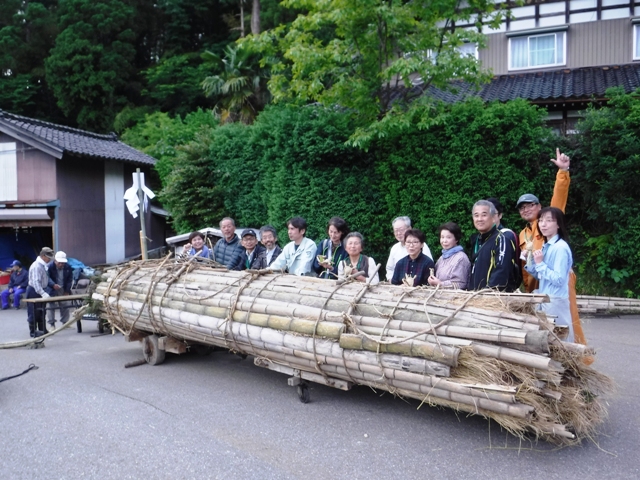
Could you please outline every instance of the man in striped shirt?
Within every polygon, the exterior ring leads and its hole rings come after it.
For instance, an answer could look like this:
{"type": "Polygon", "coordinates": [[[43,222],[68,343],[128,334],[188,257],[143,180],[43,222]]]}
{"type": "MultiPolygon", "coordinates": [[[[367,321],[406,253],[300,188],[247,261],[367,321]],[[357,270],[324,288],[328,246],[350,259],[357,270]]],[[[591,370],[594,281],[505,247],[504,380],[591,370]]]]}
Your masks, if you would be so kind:
{"type": "MultiPolygon", "coordinates": [[[[48,287],[49,277],[47,271],[48,265],[54,257],[54,253],[52,249],[48,247],[43,247],[39,256],[32,264],[29,269],[29,281],[26,293],[26,298],[49,298],[49,294],[44,290],[48,287]]],[[[41,308],[35,308],[35,304],[29,302],[28,307],[28,320],[31,337],[35,337],[47,332],[45,328],[44,313],[41,308]]]]}

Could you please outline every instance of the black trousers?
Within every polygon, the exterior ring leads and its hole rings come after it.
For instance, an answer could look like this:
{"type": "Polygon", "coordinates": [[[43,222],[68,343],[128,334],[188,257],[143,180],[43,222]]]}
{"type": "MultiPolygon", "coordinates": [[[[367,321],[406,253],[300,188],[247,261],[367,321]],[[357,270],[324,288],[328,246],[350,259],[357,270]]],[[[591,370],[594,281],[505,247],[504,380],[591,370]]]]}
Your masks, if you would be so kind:
{"type": "MultiPolygon", "coordinates": [[[[45,317],[44,312],[40,305],[32,303],[28,303],[28,321],[30,333],[32,337],[35,336],[36,331],[46,332],[45,327],[45,317]]],[[[26,298],[42,298],[42,296],[37,293],[33,287],[28,286],[26,292],[26,298]]]]}

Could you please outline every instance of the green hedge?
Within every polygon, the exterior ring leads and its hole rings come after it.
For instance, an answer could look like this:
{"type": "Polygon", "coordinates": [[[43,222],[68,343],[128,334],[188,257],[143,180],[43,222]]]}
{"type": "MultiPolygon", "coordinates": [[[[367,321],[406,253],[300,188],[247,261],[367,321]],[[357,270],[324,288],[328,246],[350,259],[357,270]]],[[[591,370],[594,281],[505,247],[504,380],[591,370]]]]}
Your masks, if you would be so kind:
{"type": "Polygon", "coordinates": [[[545,112],[522,101],[484,105],[478,98],[465,102],[441,108],[439,125],[428,130],[390,139],[378,148],[377,171],[381,178],[381,189],[384,195],[387,219],[403,214],[410,216],[417,227],[423,229],[427,235],[427,241],[434,251],[439,250],[438,226],[447,221],[455,221],[460,225],[466,238],[475,232],[471,219],[471,208],[477,200],[490,197],[498,197],[505,207],[504,224],[518,231],[524,226],[514,205],[522,193],[536,193],[543,203],[550,201],[556,169],[549,161],[558,140],[543,123],[545,112]]]}
{"type": "Polygon", "coordinates": [[[324,237],[327,219],[335,215],[344,217],[352,227],[365,235],[368,253],[384,265],[393,238],[390,221],[398,215],[409,215],[417,227],[424,230],[433,253],[439,257],[438,225],[448,220],[460,223],[466,239],[474,232],[469,209],[477,199],[493,196],[500,198],[506,208],[504,223],[519,232],[523,223],[514,207],[518,196],[529,191],[538,195],[544,205],[550,201],[556,168],[549,160],[558,144],[572,156],[572,180],[567,211],[572,233],[571,243],[578,272],[579,292],[638,296],[640,281],[640,205],[635,199],[635,192],[640,191],[640,100],[633,95],[612,92],[609,107],[589,109],[579,127],[580,133],[569,138],[558,138],[544,124],[545,111],[521,101],[485,105],[477,99],[438,109],[435,126],[378,142],[367,153],[347,146],[345,142],[354,131],[357,119],[348,112],[312,106],[301,108],[280,106],[267,108],[252,126],[234,124],[218,126],[209,112],[197,111],[181,120],[157,112],[124,134],[125,140],[159,159],[157,169],[164,186],[160,198],[173,215],[174,225],[179,232],[215,225],[224,216],[233,216],[241,226],[259,227],[269,222],[278,228],[282,245],[287,241],[285,220],[298,214],[309,221],[308,235],[316,241],[324,237]]]}
{"type": "Polygon", "coordinates": [[[640,292],[640,205],[638,193],[640,189],[640,99],[637,94],[624,94],[622,89],[612,89],[606,93],[610,100],[607,106],[598,108],[592,106],[579,124],[575,150],[576,166],[573,176],[581,200],[579,226],[574,232],[571,245],[577,250],[579,263],[578,274],[579,288],[588,293],[639,297],[640,292]]]}
{"type": "Polygon", "coordinates": [[[543,123],[544,112],[522,102],[484,106],[478,99],[450,107],[441,106],[436,127],[385,140],[366,152],[345,145],[356,126],[350,113],[316,107],[271,107],[264,111],[253,125],[230,124],[214,127],[204,124],[199,131],[190,130],[191,141],[175,149],[175,156],[161,162],[165,187],[161,197],[173,215],[177,229],[183,231],[215,225],[223,215],[233,216],[239,225],[257,227],[269,222],[279,229],[281,243],[287,242],[285,221],[292,216],[302,215],[309,223],[308,236],[316,240],[324,238],[326,222],[333,215],[344,217],[353,229],[363,233],[367,242],[367,252],[383,264],[394,241],[390,221],[398,215],[411,215],[415,226],[424,230],[429,244],[437,258],[439,251],[437,225],[452,220],[460,223],[467,237],[473,232],[469,209],[477,199],[493,196],[499,197],[509,209],[504,221],[518,230],[521,222],[513,206],[520,193],[531,191],[550,199],[555,169],[548,161],[557,141],[543,123]]]}

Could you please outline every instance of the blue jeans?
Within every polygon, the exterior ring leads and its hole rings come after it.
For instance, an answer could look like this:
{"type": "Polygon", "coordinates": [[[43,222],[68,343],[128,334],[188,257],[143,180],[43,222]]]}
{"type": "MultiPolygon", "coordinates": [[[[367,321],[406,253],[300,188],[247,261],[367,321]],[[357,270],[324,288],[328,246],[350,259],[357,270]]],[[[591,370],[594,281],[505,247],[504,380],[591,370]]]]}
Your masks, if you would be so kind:
{"type": "MultiPolygon", "coordinates": [[[[13,305],[15,308],[19,308],[20,304],[21,295],[25,293],[26,289],[19,287],[14,287],[13,298],[13,305]]],[[[3,310],[9,308],[9,300],[11,294],[8,289],[3,291],[0,295],[2,307],[3,310]]]]}

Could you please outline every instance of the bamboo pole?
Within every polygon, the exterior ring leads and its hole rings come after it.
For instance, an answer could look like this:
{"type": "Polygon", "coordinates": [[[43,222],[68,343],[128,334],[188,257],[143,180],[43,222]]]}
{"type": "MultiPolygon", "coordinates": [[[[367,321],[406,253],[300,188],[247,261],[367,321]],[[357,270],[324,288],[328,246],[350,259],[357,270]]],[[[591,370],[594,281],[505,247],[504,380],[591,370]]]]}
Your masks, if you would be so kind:
{"type": "MultiPolygon", "coordinates": [[[[470,344],[476,354],[507,361],[532,368],[546,370],[553,369],[558,371],[562,371],[561,365],[548,358],[529,353],[492,345],[477,343],[470,344]]],[[[415,350],[416,355],[453,366],[456,364],[452,359],[442,360],[442,353],[435,353],[439,350],[436,344],[425,342],[426,336],[423,340],[414,340],[415,350]]],[[[385,346],[379,351],[384,352],[412,355],[412,349],[410,341],[408,346],[402,344],[392,345],[388,348],[385,346]]],[[[365,349],[371,351],[378,351],[377,343],[369,340],[366,341],[367,348],[356,347],[357,343],[347,348],[342,342],[349,342],[349,340],[342,340],[346,337],[343,334],[340,338],[342,348],[365,349]]],[[[369,330],[370,333],[379,334],[383,332],[369,330]]],[[[143,304],[139,302],[137,305],[138,309],[142,308],[143,304]]],[[[396,335],[403,332],[391,332],[387,331],[387,334],[392,333],[396,335]]],[[[157,315],[162,315],[159,309],[157,315]]],[[[167,313],[167,310],[163,309],[162,312],[167,313]]],[[[323,322],[319,322],[318,326],[322,325],[323,322]]]]}
{"type": "MultiPolygon", "coordinates": [[[[167,335],[186,342],[217,345],[303,371],[328,384],[340,380],[343,386],[356,383],[494,418],[518,432],[530,427],[534,432],[571,438],[565,424],[574,425],[570,411],[578,402],[580,390],[590,391],[588,376],[576,375],[572,361],[588,351],[553,339],[549,355],[549,323],[545,316],[534,312],[535,304],[549,300],[546,296],[522,294],[505,295],[492,292],[473,293],[381,285],[364,288],[361,284],[302,278],[275,273],[231,272],[192,264],[174,263],[136,262],[108,273],[110,281],[97,287],[96,299],[102,299],[111,321],[123,331],[133,329],[167,335]],[[522,385],[510,383],[519,378],[522,385]]],[[[596,396],[599,405],[580,414],[595,422],[600,421],[604,407],[596,396]]],[[[591,432],[593,426],[586,426],[580,431],[591,432]]]]}
{"type": "MultiPolygon", "coordinates": [[[[260,287],[255,280],[250,287],[244,288],[244,294],[251,297],[259,296],[271,300],[287,301],[306,306],[323,308],[328,310],[345,311],[350,307],[354,294],[333,293],[331,300],[327,302],[330,294],[322,294],[318,291],[311,291],[294,293],[290,292],[275,292],[280,286],[276,284],[271,284],[260,287]]],[[[468,306],[456,315],[457,320],[492,323],[517,328],[522,328],[524,323],[531,323],[533,328],[539,323],[539,319],[534,315],[527,315],[501,311],[494,311],[468,306]]],[[[455,306],[448,305],[424,305],[424,299],[405,297],[403,301],[403,309],[397,312],[396,319],[401,320],[427,322],[425,308],[436,322],[447,317],[455,310],[455,306]]],[[[380,313],[389,313],[390,309],[397,305],[395,301],[384,301],[367,292],[356,306],[362,315],[372,315],[376,316],[380,313]]],[[[227,295],[232,296],[236,294],[238,286],[227,286],[226,289],[213,290],[210,284],[206,288],[190,289],[183,285],[181,290],[197,292],[193,294],[193,298],[197,298],[199,294],[206,296],[227,295]]],[[[143,282],[139,285],[140,291],[146,291],[145,286],[151,285],[143,282]]],[[[167,286],[160,283],[155,287],[164,291],[167,286]]],[[[173,285],[179,289],[182,285],[173,285]]]]}
{"type": "MultiPolygon", "coordinates": [[[[468,324],[463,322],[463,326],[459,326],[455,324],[436,329],[436,334],[462,338],[507,343],[526,344],[536,348],[541,352],[548,352],[548,331],[532,331],[528,332],[502,329],[492,329],[488,330],[483,327],[467,327],[468,324]]],[[[259,313],[265,313],[265,305],[270,307],[270,313],[277,315],[313,318],[320,318],[324,322],[333,321],[337,323],[342,321],[341,317],[319,309],[311,309],[289,304],[275,304],[264,299],[240,296],[235,311],[249,311],[259,313]]],[[[386,320],[372,317],[353,315],[352,318],[357,325],[383,327],[395,327],[388,330],[405,330],[411,332],[419,332],[428,329],[428,324],[413,322],[402,322],[386,320]]],[[[199,304],[215,306],[221,308],[230,308],[232,295],[224,296],[226,300],[209,298],[201,300],[199,304]]],[[[185,308],[192,308],[188,298],[175,292],[166,294],[167,298],[185,302],[185,308]]],[[[163,306],[176,305],[159,296],[154,296],[153,300],[157,303],[161,301],[163,306]]],[[[136,298],[141,300],[145,298],[142,294],[136,295],[128,291],[124,295],[128,298],[136,298]]],[[[216,316],[225,316],[223,311],[210,310],[210,314],[216,316]]],[[[296,330],[300,333],[313,333],[313,324],[308,331],[296,330]]],[[[143,291],[138,287],[132,287],[131,291],[143,291]]]]}

